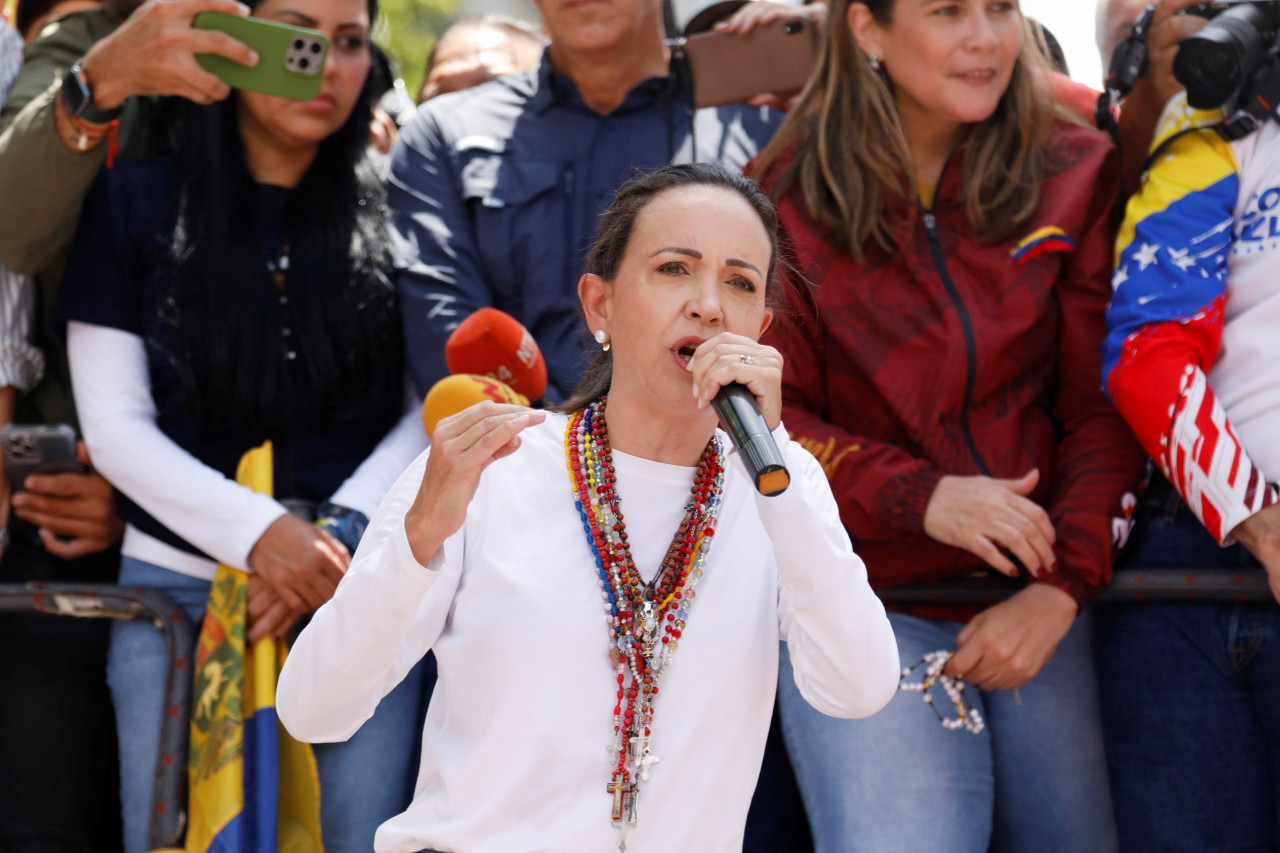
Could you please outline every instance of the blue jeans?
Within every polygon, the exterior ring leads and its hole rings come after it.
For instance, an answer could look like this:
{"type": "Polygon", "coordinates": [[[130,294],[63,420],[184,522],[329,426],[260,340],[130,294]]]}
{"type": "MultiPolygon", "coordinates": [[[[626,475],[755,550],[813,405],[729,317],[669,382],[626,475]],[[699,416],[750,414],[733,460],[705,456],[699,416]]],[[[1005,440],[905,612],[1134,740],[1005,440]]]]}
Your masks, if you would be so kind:
{"type": "MultiPolygon", "coordinates": [[[[419,663],[396,689],[383,699],[373,717],[347,742],[316,745],[315,752],[321,784],[321,819],[325,848],[339,853],[372,851],[374,831],[381,823],[406,809],[412,798],[425,702],[426,661],[419,663]]],[[[148,621],[115,621],[107,661],[107,676],[116,713],[120,758],[121,793],[126,853],[145,853],[162,710],[166,660],[163,635],[148,621]]],[[[211,583],[127,557],[121,561],[120,585],[161,589],[200,627],[211,583]]]]}
{"type": "MultiPolygon", "coordinates": [[[[779,679],[783,729],[811,824],[817,853],[984,853],[990,851],[1034,851],[1038,853],[1101,853],[1117,849],[1098,714],[1089,612],[1083,612],[1039,675],[1017,691],[982,691],[968,684],[965,695],[987,723],[982,733],[945,730],[919,693],[899,692],[878,715],[857,721],[827,717],[809,706],[798,691],[784,644],[779,679]]],[[[925,653],[954,647],[961,623],[889,613],[904,669],[919,662],[925,653]]],[[[931,690],[939,711],[955,713],[941,688],[931,690]]]]}
{"type": "MultiPolygon", "coordinates": [[[[1100,607],[1098,668],[1107,750],[1121,842],[1126,851],[1273,851],[1280,837],[1280,608],[1273,603],[1236,604],[1208,602],[1138,603],[1100,607]]],[[[1258,566],[1243,546],[1221,548],[1175,494],[1164,508],[1146,500],[1123,564],[1132,567],[1218,567],[1234,571],[1258,566]]]]}

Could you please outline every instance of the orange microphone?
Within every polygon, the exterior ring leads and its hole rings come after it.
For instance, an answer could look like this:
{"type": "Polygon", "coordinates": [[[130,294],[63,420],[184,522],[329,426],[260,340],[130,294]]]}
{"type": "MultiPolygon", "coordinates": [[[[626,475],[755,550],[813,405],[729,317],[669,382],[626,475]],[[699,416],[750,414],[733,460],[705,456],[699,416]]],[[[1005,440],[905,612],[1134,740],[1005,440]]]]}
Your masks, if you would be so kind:
{"type": "Polygon", "coordinates": [[[499,380],[516,392],[532,400],[542,400],[547,386],[547,371],[545,361],[533,336],[519,321],[502,311],[486,306],[474,312],[455,329],[446,342],[445,357],[450,374],[479,374],[499,380]]]}
{"type": "Polygon", "coordinates": [[[423,405],[423,421],[428,436],[432,437],[439,421],[458,413],[476,404],[486,401],[529,406],[529,399],[504,383],[490,377],[471,374],[454,374],[441,379],[428,392],[423,405]]]}

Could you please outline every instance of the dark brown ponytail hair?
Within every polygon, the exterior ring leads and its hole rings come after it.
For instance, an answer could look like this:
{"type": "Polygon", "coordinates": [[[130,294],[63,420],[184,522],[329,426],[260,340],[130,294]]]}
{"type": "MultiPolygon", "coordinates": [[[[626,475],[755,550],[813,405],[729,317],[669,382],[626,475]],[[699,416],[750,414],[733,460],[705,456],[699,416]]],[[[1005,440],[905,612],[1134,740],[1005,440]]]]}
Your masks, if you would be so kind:
{"type": "MultiPolygon", "coordinates": [[[[649,202],[667,190],[689,186],[710,186],[737,193],[758,215],[770,241],[770,257],[766,277],[766,301],[773,294],[775,273],[778,262],[778,218],[773,203],[754,181],[715,164],[693,163],[668,166],[652,172],[636,174],[620,187],[609,207],[601,217],[597,240],[586,260],[583,273],[596,275],[605,281],[614,282],[624,259],[636,221],[649,202]]],[[[572,395],[553,410],[570,414],[608,392],[611,383],[613,366],[611,352],[601,350],[595,357],[572,395]]]]}

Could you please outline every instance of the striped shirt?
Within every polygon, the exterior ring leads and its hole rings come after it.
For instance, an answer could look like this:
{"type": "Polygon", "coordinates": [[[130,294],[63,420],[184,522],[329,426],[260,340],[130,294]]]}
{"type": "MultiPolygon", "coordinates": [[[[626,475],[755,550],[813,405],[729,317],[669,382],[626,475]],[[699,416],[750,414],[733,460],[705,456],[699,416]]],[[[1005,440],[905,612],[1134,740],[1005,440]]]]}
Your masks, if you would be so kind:
{"type": "Polygon", "coordinates": [[[9,91],[23,64],[23,41],[18,31],[6,20],[0,17],[0,106],[7,99],[9,91]]]}
{"type": "MultiPolygon", "coordinates": [[[[34,282],[30,277],[17,275],[0,265],[0,387],[12,386],[26,392],[37,385],[43,374],[44,362],[42,353],[30,343],[30,335],[35,306],[34,282]]],[[[0,19],[0,105],[4,101],[23,64],[23,42],[17,30],[5,20],[0,19]]]]}

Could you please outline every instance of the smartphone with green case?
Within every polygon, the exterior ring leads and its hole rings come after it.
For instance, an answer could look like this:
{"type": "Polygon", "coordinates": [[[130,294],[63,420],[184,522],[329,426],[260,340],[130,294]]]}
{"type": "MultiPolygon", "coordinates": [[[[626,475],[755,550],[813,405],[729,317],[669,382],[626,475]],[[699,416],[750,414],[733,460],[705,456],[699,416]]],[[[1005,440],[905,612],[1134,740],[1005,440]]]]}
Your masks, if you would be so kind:
{"type": "Polygon", "coordinates": [[[246,66],[216,54],[197,54],[196,59],[205,70],[215,75],[232,87],[303,101],[314,99],[319,93],[329,43],[324,34],[315,30],[253,17],[239,17],[216,12],[203,12],[194,17],[193,26],[197,28],[219,30],[244,43],[259,55],[257,66],[246,66]]]}

